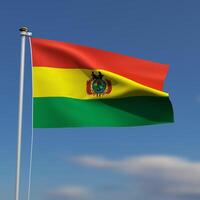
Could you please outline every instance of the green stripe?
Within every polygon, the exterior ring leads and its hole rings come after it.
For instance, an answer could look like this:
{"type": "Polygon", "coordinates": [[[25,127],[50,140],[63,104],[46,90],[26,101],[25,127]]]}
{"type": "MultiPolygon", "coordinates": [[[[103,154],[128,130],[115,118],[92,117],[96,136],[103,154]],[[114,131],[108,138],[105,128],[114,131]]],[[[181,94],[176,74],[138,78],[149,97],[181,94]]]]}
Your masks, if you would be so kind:
{"type": "Polygon", "coordinates": [[[172,107],[170,101],[167,97],[159,97],[142,96],[138,97],[131,97],[119,99],[109,99],[87,100],[81,100],[69,98],[57,97],[46,97],[34,98],[34,128],[48,128],[71,127],[98,127],[102,126],[106,127],[115,126],[130,126],[145,125],[170,122],[173,122],[173,112],[172,107]]]}

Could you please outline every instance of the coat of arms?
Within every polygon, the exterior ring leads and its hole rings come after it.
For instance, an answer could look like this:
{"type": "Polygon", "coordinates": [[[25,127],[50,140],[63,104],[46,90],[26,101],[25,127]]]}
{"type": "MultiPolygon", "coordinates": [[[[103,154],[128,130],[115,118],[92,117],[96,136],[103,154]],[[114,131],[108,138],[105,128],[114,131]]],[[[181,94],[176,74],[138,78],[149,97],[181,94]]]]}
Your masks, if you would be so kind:
{"type": "Polygon", "coordinates": [[[100,72],[97,73],[99,74],[95,74],[95,72],[92,72],[91,77],[92,78],[87,81],[86,88],[87,94],[92,95],[101,96],[107,94],[109,94],[112,90],[112,85],[110,80],[106,79],[102,73],[100,72]]]}

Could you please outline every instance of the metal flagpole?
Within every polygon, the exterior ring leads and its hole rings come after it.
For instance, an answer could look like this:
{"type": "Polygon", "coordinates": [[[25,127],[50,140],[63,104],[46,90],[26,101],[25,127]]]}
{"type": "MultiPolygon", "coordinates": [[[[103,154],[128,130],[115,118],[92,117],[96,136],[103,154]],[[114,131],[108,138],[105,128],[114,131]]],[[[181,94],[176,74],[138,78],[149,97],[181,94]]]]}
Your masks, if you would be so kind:
{"type": "Polygon", "coordinates": [[[21,37],[21,55],[20,68],[20,72],[19,91],[19,96],[18,115],[18,131],[17,148],[17,152],[16,171],[16,179],[15,196],[15,200],[19,200],[20,178],[20,173],[21,155],[21,147],[22,129],[22,122],[23,104],[23,97],[24,79],[24,75],[25,57],[25,44],[26,38],[27,36],[31,36],[31,33],[29,32],[27,27],[23,27],[19,29],[21,37]]]}

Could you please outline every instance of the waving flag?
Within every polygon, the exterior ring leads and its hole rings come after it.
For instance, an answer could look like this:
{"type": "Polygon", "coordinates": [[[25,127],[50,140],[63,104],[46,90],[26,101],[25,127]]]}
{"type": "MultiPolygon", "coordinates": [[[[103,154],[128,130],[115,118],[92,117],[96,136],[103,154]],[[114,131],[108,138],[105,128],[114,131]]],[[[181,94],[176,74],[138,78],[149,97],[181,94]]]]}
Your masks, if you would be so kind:
{"type": "Polygon", "coordinates": [[[33,124],[35,128],[73,127],[92,127],[127,126],[148,125],[162,123],[173,122],[173,112],[168,93],[163,91],[163,85],[168,69],[168,65],[140,59],[80,45],[43,39],[31,38],[33,70],[33,97],[34,101],[33,108],[34,123],[33,124]]]}

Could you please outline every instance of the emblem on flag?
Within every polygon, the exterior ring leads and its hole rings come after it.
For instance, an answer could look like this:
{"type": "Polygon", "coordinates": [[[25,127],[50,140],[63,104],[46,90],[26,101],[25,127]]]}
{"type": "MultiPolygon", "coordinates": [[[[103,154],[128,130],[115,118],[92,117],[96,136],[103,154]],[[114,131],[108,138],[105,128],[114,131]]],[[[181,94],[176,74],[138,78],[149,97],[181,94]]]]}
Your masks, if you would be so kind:
{"type": "Polygon", "coordinates": [[[99,74],[95,74],[95,72],[92,72],[91,77],[87,82],[86,84],[86,88],[87,94],[91,95],[95,95],[99,97],[103,95],[111,93],[112,89],[112,85],[110,80],[106,79],[105,79],[104,75],[100,72],[97,73],[99,74]]]}

